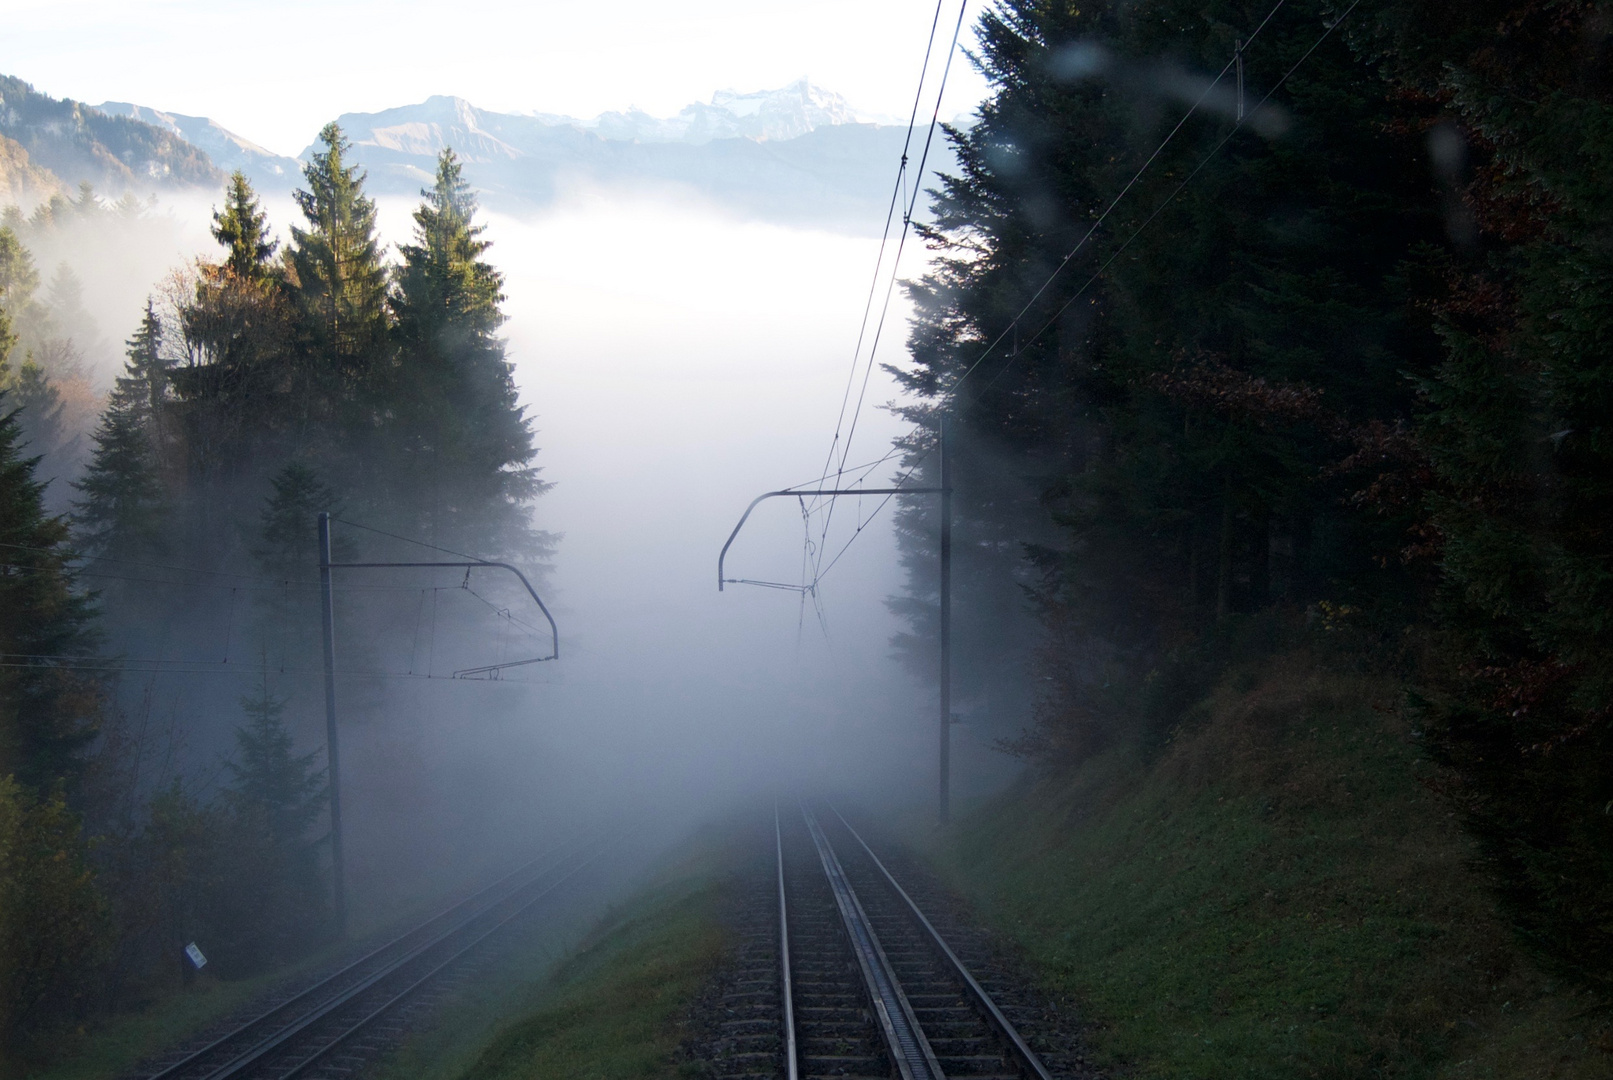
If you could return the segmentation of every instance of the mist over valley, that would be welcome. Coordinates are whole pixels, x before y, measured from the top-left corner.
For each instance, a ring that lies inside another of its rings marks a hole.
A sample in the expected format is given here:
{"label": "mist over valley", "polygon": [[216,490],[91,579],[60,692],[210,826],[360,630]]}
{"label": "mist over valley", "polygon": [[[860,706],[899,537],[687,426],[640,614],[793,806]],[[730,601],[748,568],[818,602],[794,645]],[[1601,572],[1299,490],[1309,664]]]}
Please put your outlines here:
{"label": "mist over valley", "polygon": [[913,3],[535,5],[84,3],[72,19],[31,0],[0,11],[0,969],[0,1080],[517,1080],[675,1076],[715,1080],[1605,1077],[1613,1057],[1613,708],[1607,174],[1609,4],[1461,10],[1424,2]]}

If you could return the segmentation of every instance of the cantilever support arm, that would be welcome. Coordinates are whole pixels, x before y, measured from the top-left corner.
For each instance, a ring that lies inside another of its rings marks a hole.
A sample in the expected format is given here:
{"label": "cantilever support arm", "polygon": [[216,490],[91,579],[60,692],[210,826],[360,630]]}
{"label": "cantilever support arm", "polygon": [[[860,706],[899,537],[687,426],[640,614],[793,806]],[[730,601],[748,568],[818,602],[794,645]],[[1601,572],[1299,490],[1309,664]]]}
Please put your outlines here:
{"label": "cantilever support arm", "polygon": [[718,580],[719,592],[724,591],[724,584],[732,582],[738,583],[739,579],[728,579],[724,577],[724,562],[729,549],[751,514],[762,501],[776,497],[932,494],[939,494],[944,489],[937,487],[912,487],[903,488],[805,489],[789,489],[767,492],[752,500],[721,549],[718,566]]}
{"label": "cantilever support arm", "polygon": [[[516,567],[507,563],[477,560],[461,561],[376,562],[330,563],[331,568],[355,569],[360,568],[466,568],[491,567],[504,569],[516,575],[541,610],[551,627],[552,639],[552,650],[550,655],[534,661],[521,661],[527,663],[558,659],[558,629],[551,614],[524,574]],[[493,667],[520,666],[517,664],[495,665],[485,669],[473,669],[479,672]]]}

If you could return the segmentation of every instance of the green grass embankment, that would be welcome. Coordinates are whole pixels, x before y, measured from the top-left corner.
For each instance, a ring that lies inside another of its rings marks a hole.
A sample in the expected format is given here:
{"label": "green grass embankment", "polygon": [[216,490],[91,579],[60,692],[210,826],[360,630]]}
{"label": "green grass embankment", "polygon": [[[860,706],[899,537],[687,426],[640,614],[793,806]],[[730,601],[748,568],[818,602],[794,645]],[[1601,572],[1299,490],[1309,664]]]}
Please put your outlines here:
{"label": "green grass embankment", "polygon": [[1223,684],[1160,755],[1116,752],[1066,776],[1030,781],[967,819],[954,836],[931,847],[944,872],[998,928],[1025,947],[1050,992],[1076,1001],[1092,1023],[1099,1056],[1137,1076],[1204,1079],[1387,1078],[1613,1077],[1613,1030],[1602,1002],[1550,979],[1519,949],[1472,864],[1473,848],[1425,782],[1427,770],[1388,683],[1327,672],[1302,657],[1290,657]]}
{"label": "green grass embankment", "polygon": [[683,846],[644,888],[603,914],[597,906],[586,916],[592,927],[558,964],[496,969],[385,1062],[376,1080],[615,1080],[679,1075],[676,1053],[690,1004],[713,974],[725,944],[716,905],[732,873],[732,831],[714,826]]}
{"label": "green grass embankment", "polygon": [[598,933],[580,954],[565,963],[555,976],[552,992],[535,1013],[505,1028],[461,1076],[461,1080],[547,1080],[563,1076],[572,1080],[622,1080],[679,1075],[675,1055],[681,1035],[680,1024],[691,1002],[710,977],[722,952],[722,935],[713,914],[715,887],[678,895],[655,893],[640,899],[612,925]]}

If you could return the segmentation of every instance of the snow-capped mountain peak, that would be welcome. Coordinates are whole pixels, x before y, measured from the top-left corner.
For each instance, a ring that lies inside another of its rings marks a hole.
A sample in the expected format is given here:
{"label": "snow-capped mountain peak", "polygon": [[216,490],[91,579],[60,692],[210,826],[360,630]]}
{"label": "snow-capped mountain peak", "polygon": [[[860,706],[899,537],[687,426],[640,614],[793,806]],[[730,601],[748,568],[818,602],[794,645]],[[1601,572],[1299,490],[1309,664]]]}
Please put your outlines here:
{"label": "snow-capped mountain peak", "polygon": [[609,112],[578,124],[608,139],[645,142],[681,142],[698,144],[721,138],[746,137],[759,140],[777,141],[793,138],[823,127],[866,121],[840,95],[816,85],[805,77],[776,90],[742,93],[732,90],[716,91],[709,102],[690,104],[673,117],[657,118],[638,108]]}

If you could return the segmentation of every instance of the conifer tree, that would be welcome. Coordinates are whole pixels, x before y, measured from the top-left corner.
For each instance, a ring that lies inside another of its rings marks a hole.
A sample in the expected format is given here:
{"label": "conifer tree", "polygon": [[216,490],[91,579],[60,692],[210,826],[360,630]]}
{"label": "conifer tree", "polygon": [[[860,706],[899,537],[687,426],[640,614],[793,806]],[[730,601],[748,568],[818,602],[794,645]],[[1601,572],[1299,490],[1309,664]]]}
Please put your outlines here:
{"label": "conifer tree", "polygon": [[386,327],[386,272],[381,261],[374,202],[362,193],[365,174],[345,159],[352,145],[336,123],[330,123],[318,135],[325,149],[315,153],[304,171],[309,190],[298,190],[293,195],[310,228],[293,228],[290,261],[297,277],[296,288],[311,346],[316,355],[347,373],[366,366],[382,343]]}
{"label": "conifer tree", "polygon": [[74,521],[78,542],[89,553],[117,553],[137,557],[160,546],[164,497],[157,440],[159,411],[165,396],[166,371],[160,352],[162,326],[150,300],[138,331],[128,342],[125,372],[118,378],[93,438],[95,444],[86,474],[72,486],[83,496],[75,507]]}
{"label": "conifer tree", "polygon": [[[82,281],[66,262],[60,262],[52,276],[45,302],[50,321],[58,335],[69,340],[83,353],[95,353],[100,343],[100,330],[84,303]],[[58,375],[71,374],[61,370]]]}
{"label": "conifer tree", "polygon": [[69,426],[65,418],[66,408],[60,392],[49,374],[30,351],[7,384],[16,407],[24,445],[40,457],[35,471],[47,485],[72,468],[79,437]]}
{"label": "conifer tree", "polygon": [[0,306],[11,313],[14,331],[21,331],[38,316],[35,294],[41,282],[31,254],[23,244],[14,229],[9,226],[0,226]]}
{"label": "conifer tree", "polygon": [[415,243],[399,246],[403,260],[392,301],[401,356],[392,396],[397,423],[401,498],[415,509],[417,527],[445,540],[477,531],[508,547],[542,550],[547,540],[525,526],[526,502],[546,489],[531,463],[536,453],[498,330],[502,323],[503,277],[483,257],[491,245],[474,219],[477,204],[453,150],[445,149],[439,157],[435,186],[422,192],[425,201],[415,213]]}
{"label": "conifer tree", "polygon": [[462,165],[450,147],[440,153],[434,187],[422,191],[424,202],[415,213],[415,243],[399,246],[404,261],[398,272],[398,290],[392,301],[399,338],[410,345],[445,344],[451,347],[478,336],[491,335],[504,320],[498,306],[504,298],[502,275],[481,258],[492,245],[481,237],[486,228],[472,223],[477,200],[462,175]]}
{"label": "conifer tree", "polygon": [[0,385],[4,384],[6,376],[9,371],[9,357],[17,339],[12,324],[9,312],[4,304],[0,302]]}
{"label": "conifer tree", "polygon": [[[264,641],[275,663],[297,665],[317,662],[317,634],[312,639],[305,628],[316,625],[319,616],[317,592],[305,586],[318,575],[318,538],[317,515],[321,512],[341,513],[340,499],[309,464],[295,459],[270,478],[271,492],[262,503],[257,522],[257,539],[250,550],[262,574],[284,586],[260,594]],[[336,561],[351,561],[353,547],[345,536],[333,537],[333,551]]]}
{"label": "conifer tree", "polygon": [[233,779],[223,798],[230,817],[229,841],[208,914],[220,945],[221,971],[242,975],[293,958],[315,937],[323,924],[325,890],[318,864],[318,839],[309,836],[326,800],[325,777],[313,764],[318,752],[296,755],[293,739],[283,720],[285,701],[270,693],[266,671],[258,688],[239,701],[247,722],[236,730],[236,756],[226,764]]}
{"label": "conifer tree", "polygon": [[1560,969],[1603,988],[1613,982],[1613,631],[1613,449],[1612,259],[1613,207],[1606,178],[1613,161],[1608,6],[1527,1],[1506,9],[1397,0],[1376,12],[1374,47],[1398,96],[1438,102],[1455,152],[1446,180],[1471,232],[1463,255],[1435,267],[1443,361],[1420,381],[1426,403],[1419,434],[1434,481],[1425,497],[1441,575],[1433,616],[1441,636],[1429,679],[1419,688],[1430,747],[1459,780],[1455,805],[1478,839],[1506,906],[1528,942]]}
{"label": "conifer tree", "polygon": [[231,176],[224,210],[214,212],[212,232],[216,240],[228,250],[223,266],[240,280],[259,281],[267,276],[269,262],[279,245],[268,237],[267,216],[243,171],[237,170]]}
{"label": "conifer tree", "polygon": [[5,391],[0,391],[0,538],[5,554],[0,565],[0,653],[32,659],[31,664],[0,669],[0,776],[11,774],[30,791],[43,792],[64,781],[71,787],[81,771],[80,752],[96,734],[103,687],[95,676],[56,661],[92,653],[96,645],[92,608],[76,586],[69,562],[67,523],[44,512],[44,485],[33,476],[38,459],[23,457],[18,413]]}
{"label": "conifer tree", "polygon": [[232,801],[237,813],[265,838],[279,847],[298,847],[308,843],[308,834],[321,812],[325,801],[324,772],[313,765],[319,751],[298,755],[293,752],[293,739],[284,722],[285,701],[270,693],[266,672],[258,687],[239,701],[247,722],[236,730],[237,756],[226,765],[234,780],[230,788]]}
{"label": "conifer tree", "polygon": [[251,551],[265,574],[276,579],[305,578],[317,567],[317,514],[321,512],[339,512],[339,498],[308,464],[293,460],[271,479],[272,492],[263,505],[259,521],[259,541]]}

